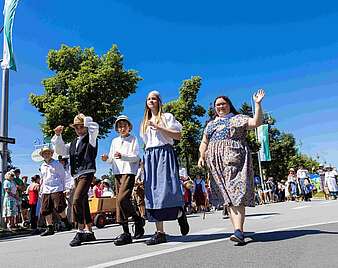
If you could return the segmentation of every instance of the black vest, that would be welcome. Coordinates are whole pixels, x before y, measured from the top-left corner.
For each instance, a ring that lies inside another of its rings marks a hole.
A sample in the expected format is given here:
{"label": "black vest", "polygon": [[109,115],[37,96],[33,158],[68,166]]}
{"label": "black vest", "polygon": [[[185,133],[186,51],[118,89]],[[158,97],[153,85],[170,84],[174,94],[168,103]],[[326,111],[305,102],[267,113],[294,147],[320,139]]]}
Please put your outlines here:
{"label": "black vest", "polygon": [[98,144],[96,140],[96,147],[93,147],[89,142],[89,134],[86,134],[79,143],[77,149],[76,146],[77,138],[70,144],[70,159],[71,175],[74,177],[78,177],[84,174],[92,173],[96,173],[96,165],[95,161],[97,154],[97,150]]}

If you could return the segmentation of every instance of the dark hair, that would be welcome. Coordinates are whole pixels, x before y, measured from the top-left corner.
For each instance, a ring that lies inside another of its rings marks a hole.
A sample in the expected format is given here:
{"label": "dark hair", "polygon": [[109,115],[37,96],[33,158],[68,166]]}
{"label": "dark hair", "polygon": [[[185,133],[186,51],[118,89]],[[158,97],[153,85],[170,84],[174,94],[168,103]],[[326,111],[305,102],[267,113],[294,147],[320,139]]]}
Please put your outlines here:
{"label": "dark hair", "polygon": [[[230,108],[230,113],[233,113],[235,115],[239,114],[238,112],[233,105],[230,99],[228,98],[230,97],[224,96],[219,96],[215,98],[213,105],[214,108],[217,100],[217,99],[221,99],[220,98],[227,102],[229,104]],[[216,118],[217,114],[215,110],[215,115],[214,115]]]}
{"label": "dark hair", "polygon": [[35,176],[31,177],[31,181],[34,182],[36,182],[39,178],[40,180],[40,176],[38,175],[33,175]]}

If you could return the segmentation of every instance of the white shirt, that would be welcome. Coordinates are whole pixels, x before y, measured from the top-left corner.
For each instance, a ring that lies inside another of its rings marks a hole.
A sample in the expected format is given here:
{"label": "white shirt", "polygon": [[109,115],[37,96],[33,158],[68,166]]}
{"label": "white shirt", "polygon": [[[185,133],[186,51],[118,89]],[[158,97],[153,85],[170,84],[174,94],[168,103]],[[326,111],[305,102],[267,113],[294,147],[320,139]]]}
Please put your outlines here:
{"label": "white shirt", "polygon": [[[130,134],[129,136],[125,137],[120,136],[113,139],[111,145],[109,154],[107,162],[112,164],[112,172],[114,175],[123,174],[132,174],[136,175],[139,165],[139,145],[136,137]],[[121,159],[116,159],[113,155],[117,152],[121,153]]]}
{"label": "white shirt", "polygon": [[[141,128],[140,135],[144,142],[146,149],[148,148],[160,146],[168,144],[174,145],[174,140],[171,138],[167,136],[160,131],[158,131],[152,127],[147,127],[146,131],[143,135],[142,130],[142,126]],[[171,113],[164,113],[162,116],[162,121],[159,125],[170,129],[176,131],[180,131],[182,130],[182,126],[175,118]]]}
{"label": "white shirt", "polygon": [[325,172],[325,184],[329,189],[330,192],[336,192],[338,191],[338,187],[336,179],[337,174],[338,175],[337,171],[333,170],[331,171]]}
{"label": "white shirt", "polygon": [[308,171],[305,169],[299,169],[297,172],[297,177],[300,178],[304,179],[308,177]]}
{"label": "white shirt", "polygon": [[[87,127],[89,136],[89,142],[95,149],[96,145],[96,140],[99,133],[99,125],[95,122],[92,121],[94,120],[90,117],[85,117],[84,120],[84,126]],[[62,138],[62,135],[57,136],[55,134],[51,140],[52,145],[53,143],[54,150],[56,154],[64,156],[69,155],[69,153],[70,143],[66,144],[64,142]],[[84,137],[85,136],[77,137],[76,148],[80,142]]]}
{"label": "white shirt", "polygon": [[41,169],[41,192],[44,194],[48,194],[58,192],[63,192],[65,189],[65,171],[63,165],[56,160],[52,159],[49,163],[43,162],[40,169]]}

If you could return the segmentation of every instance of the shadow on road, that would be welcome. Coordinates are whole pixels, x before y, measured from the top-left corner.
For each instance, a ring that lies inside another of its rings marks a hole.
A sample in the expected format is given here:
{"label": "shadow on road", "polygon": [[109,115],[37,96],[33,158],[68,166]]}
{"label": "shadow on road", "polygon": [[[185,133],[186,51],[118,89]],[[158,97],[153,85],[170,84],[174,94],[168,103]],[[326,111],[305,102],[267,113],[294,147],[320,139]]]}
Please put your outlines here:
{"label": "shadow on road", "polygon": [[288,230],[284,231],[279,231],[263,233],[246,233],[246,237],[252,240],[247,241],[245,244],[248,244],[258,242],[270,242],[279,241],[296,238],[305,236],[310,235],[316,235],[325,234],[338,235],[338,232],[333,232],[317,230]]}
{"label": "shadow on road", "polygon": [[217,233],[215,234],[207,234],[189,235],[189,234],[186,236],[168,236],[168,241],[171,242],[194,242],[209,241],[213,240],[224,239],[230,236],[232,234],[228,233]]}
{"label": "shadow on road", "polygon": [[263,216],[267,216],[280,215],[280,213],[257,213],[255,214],[251,214],[244,216],[247,217],[254,217]]}

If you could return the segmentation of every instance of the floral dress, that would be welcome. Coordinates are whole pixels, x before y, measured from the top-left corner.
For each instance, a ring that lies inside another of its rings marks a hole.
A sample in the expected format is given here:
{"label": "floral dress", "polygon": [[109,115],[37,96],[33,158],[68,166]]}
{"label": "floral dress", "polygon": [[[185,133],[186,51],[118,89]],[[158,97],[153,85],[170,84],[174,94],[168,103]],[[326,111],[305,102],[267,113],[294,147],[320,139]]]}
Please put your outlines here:
{"label": "floral dress", "polygon": [[220,190],[224,200],[224,205],[228,206],[232,205],[237,206],[243,205],[253,207],[254,205],[254,180],[251,153],[246,141],[248,121],[249,117],[244,115],[237,115],[229,114],[225,117],[216,119],[208,123],[204,132],[209,141],[206,153],[206,162],[212,176]]}
{"label": "floral dress", "polygon": [[[16,198],[12,196],[10,196],[8,192],[5,192],[4,196],[3,205],[3,209],[2,213],[3,217],[8,217],[17,216],[18,214],[18,207]],[[12,181],[6,179],[3,184],[3,188],[5,189],[9,189],[12,194],[15,195],[16,195],[16,184]]]}

